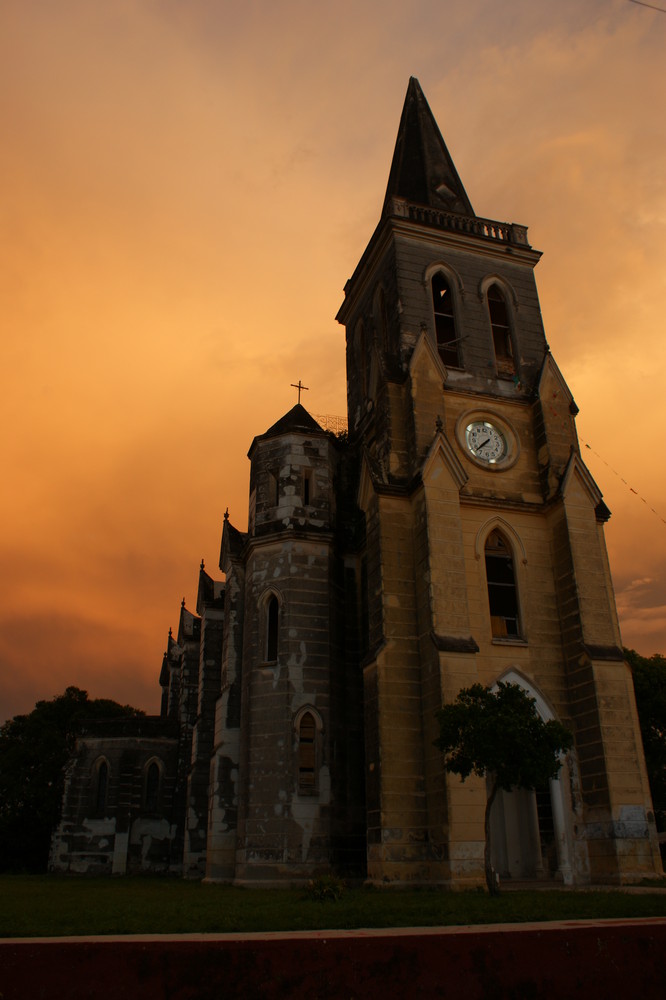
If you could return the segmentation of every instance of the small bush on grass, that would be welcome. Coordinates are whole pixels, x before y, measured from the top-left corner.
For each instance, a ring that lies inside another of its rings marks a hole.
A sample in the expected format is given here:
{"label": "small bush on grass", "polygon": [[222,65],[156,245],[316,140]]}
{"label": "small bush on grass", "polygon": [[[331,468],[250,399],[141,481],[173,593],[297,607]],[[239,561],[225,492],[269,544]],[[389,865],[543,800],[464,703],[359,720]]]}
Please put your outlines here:
{"label": "small bush on grass", "polygon": [[333,875],[324,875],[311,880],[307,883],[306,890],[306,894],[307,898],[321,902],[328,901],[336,901],[342,897],[346,887],[344,881]]}

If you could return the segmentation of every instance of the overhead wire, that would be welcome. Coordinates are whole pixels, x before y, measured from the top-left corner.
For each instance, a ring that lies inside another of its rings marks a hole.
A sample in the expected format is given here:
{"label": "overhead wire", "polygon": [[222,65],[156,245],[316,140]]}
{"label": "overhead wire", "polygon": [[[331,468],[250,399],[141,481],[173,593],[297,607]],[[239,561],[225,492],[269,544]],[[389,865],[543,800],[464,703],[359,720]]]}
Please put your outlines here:
{"label": "overhead wire", "polygon": [[650,503],[612,466],[589,444],[583,440],[584,447],[591,451],[616,477],[620,479],[623,484],[626,485],[629,491],[640,499],[656,517],[666,525],[666,521],[656,509],[650,505]]}
{"label": "overhead wire", "polygon": [[666,8],[662,8],[658,6],[648,3],[644,2],[644,0],[627,0],[629,2],[649,8],[658,12],[665,13],[666,15]]}

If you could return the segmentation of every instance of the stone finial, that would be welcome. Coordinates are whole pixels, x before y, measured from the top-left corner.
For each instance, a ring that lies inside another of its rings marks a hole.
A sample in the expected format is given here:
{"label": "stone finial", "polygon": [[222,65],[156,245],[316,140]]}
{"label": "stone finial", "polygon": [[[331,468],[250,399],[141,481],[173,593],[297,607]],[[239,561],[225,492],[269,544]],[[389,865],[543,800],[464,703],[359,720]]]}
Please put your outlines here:
{"label": "stone finial", "polygon": [[229,520],[229,508],[227,507],[224,514],[224,520],[225,522]]}
{"label": "stone finial", "polygon": [[436,429],[437,433],[442,433],[443,429],[443,423],[440,415],[438,413],[436,420]]}
{"label": "stone finial", "polygon": [[200,570],[203,571],[205,570],[205,566],[204,559],[202,558],[200,566]]}

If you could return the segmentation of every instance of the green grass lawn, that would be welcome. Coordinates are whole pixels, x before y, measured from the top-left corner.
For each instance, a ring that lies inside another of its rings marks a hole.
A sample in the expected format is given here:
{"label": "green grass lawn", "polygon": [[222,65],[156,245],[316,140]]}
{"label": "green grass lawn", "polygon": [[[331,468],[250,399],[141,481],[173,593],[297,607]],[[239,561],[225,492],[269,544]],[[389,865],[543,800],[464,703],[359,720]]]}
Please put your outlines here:
{"label": "green grass lawn", "polygon": [[246,889],[173,880],[143,879],[85,879],[51,876],[0,876],[0,937],[83,935],[205,933],[249,931],[452,925],[574,919],[666,916],[666,894],[650,893],[635,895],[620,892],[510,891],[492,899],[482,892],[450,893],[433,890],[388,890],[365,888],[347,888],[339,900],[322,902],[308,898],[303,890],[274,890]]}

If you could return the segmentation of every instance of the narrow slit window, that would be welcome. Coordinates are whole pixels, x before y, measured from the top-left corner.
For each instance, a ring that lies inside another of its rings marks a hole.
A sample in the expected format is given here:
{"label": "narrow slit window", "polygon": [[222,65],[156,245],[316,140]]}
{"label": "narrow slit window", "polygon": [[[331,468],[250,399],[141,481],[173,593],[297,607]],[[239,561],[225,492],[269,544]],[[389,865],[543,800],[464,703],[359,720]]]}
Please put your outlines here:
{"label": "narrow slit window", "polygon": [[279,485],[279,475],[278,471],[269,472],[269,490],[271,499],[271,503],[275,506],[279,505],[280,496]]}
{"label": "narrow slit window", "polygon": [[497,530],[489,535],[485,548],[485,561],[492,634],[495,639],[520,637],[520,627],[517,592],[512,554],[510,549],[503,537]]}
{"label": "narrow slit window", "polygon": [[306,712],[302,717],[299,728],[298,769],[299,792],[304,793],[315,792],[316,724],[311,712]]}
{"label": "narrow slit window", "polygon": [[380,287],[377,302],[377,321],[379,336],[379,343],[383,352],[388,351],[388,317],[385,294],[383,288]]}
{"label": "narrow slit window", "polygon": [[435,272],[431,282],[437,349],[441,359],[446,366],[457,368],[461,367],[460,362],[459,343],[456,328],[453,299],[450,287],[444,275],[440,272]]}
{"label": "narrow slit window", "polygon": [[514,374],[515,370],[508,311],[505,298],[501,289],[494,283],[489,289],[487,298],[490,318],[494,350],[498,372],[498,374]]}
{"label": "narrow slit window", "polygon": [[360,627],[361,651],[364,656],[368,652],[370,645],[369,606],[368,575],[367,562],[367,558],[363,557],[361,561],[360,580]]}
{"label": "narrow slit window", "polygon": [[360,376],[362,396],[364,402],[368,394],[368,345],[365,327],[362,321],[359,321],[358,331],[359,330],[358,342],[359,344],[360,370]]}
{"label": "narrow slit window", "polygon": [[278,657],[278,630],[279,608],[278,600],[275,596],[271,596],[267,608],[267,628],[266,657],[267,661],[272,662],[276,661]]}
{"label": "narrow slit window", "polygon": [[304,470],[303,475],[303,505],[306,506],[311,503],[311,472],[308,470]]}

